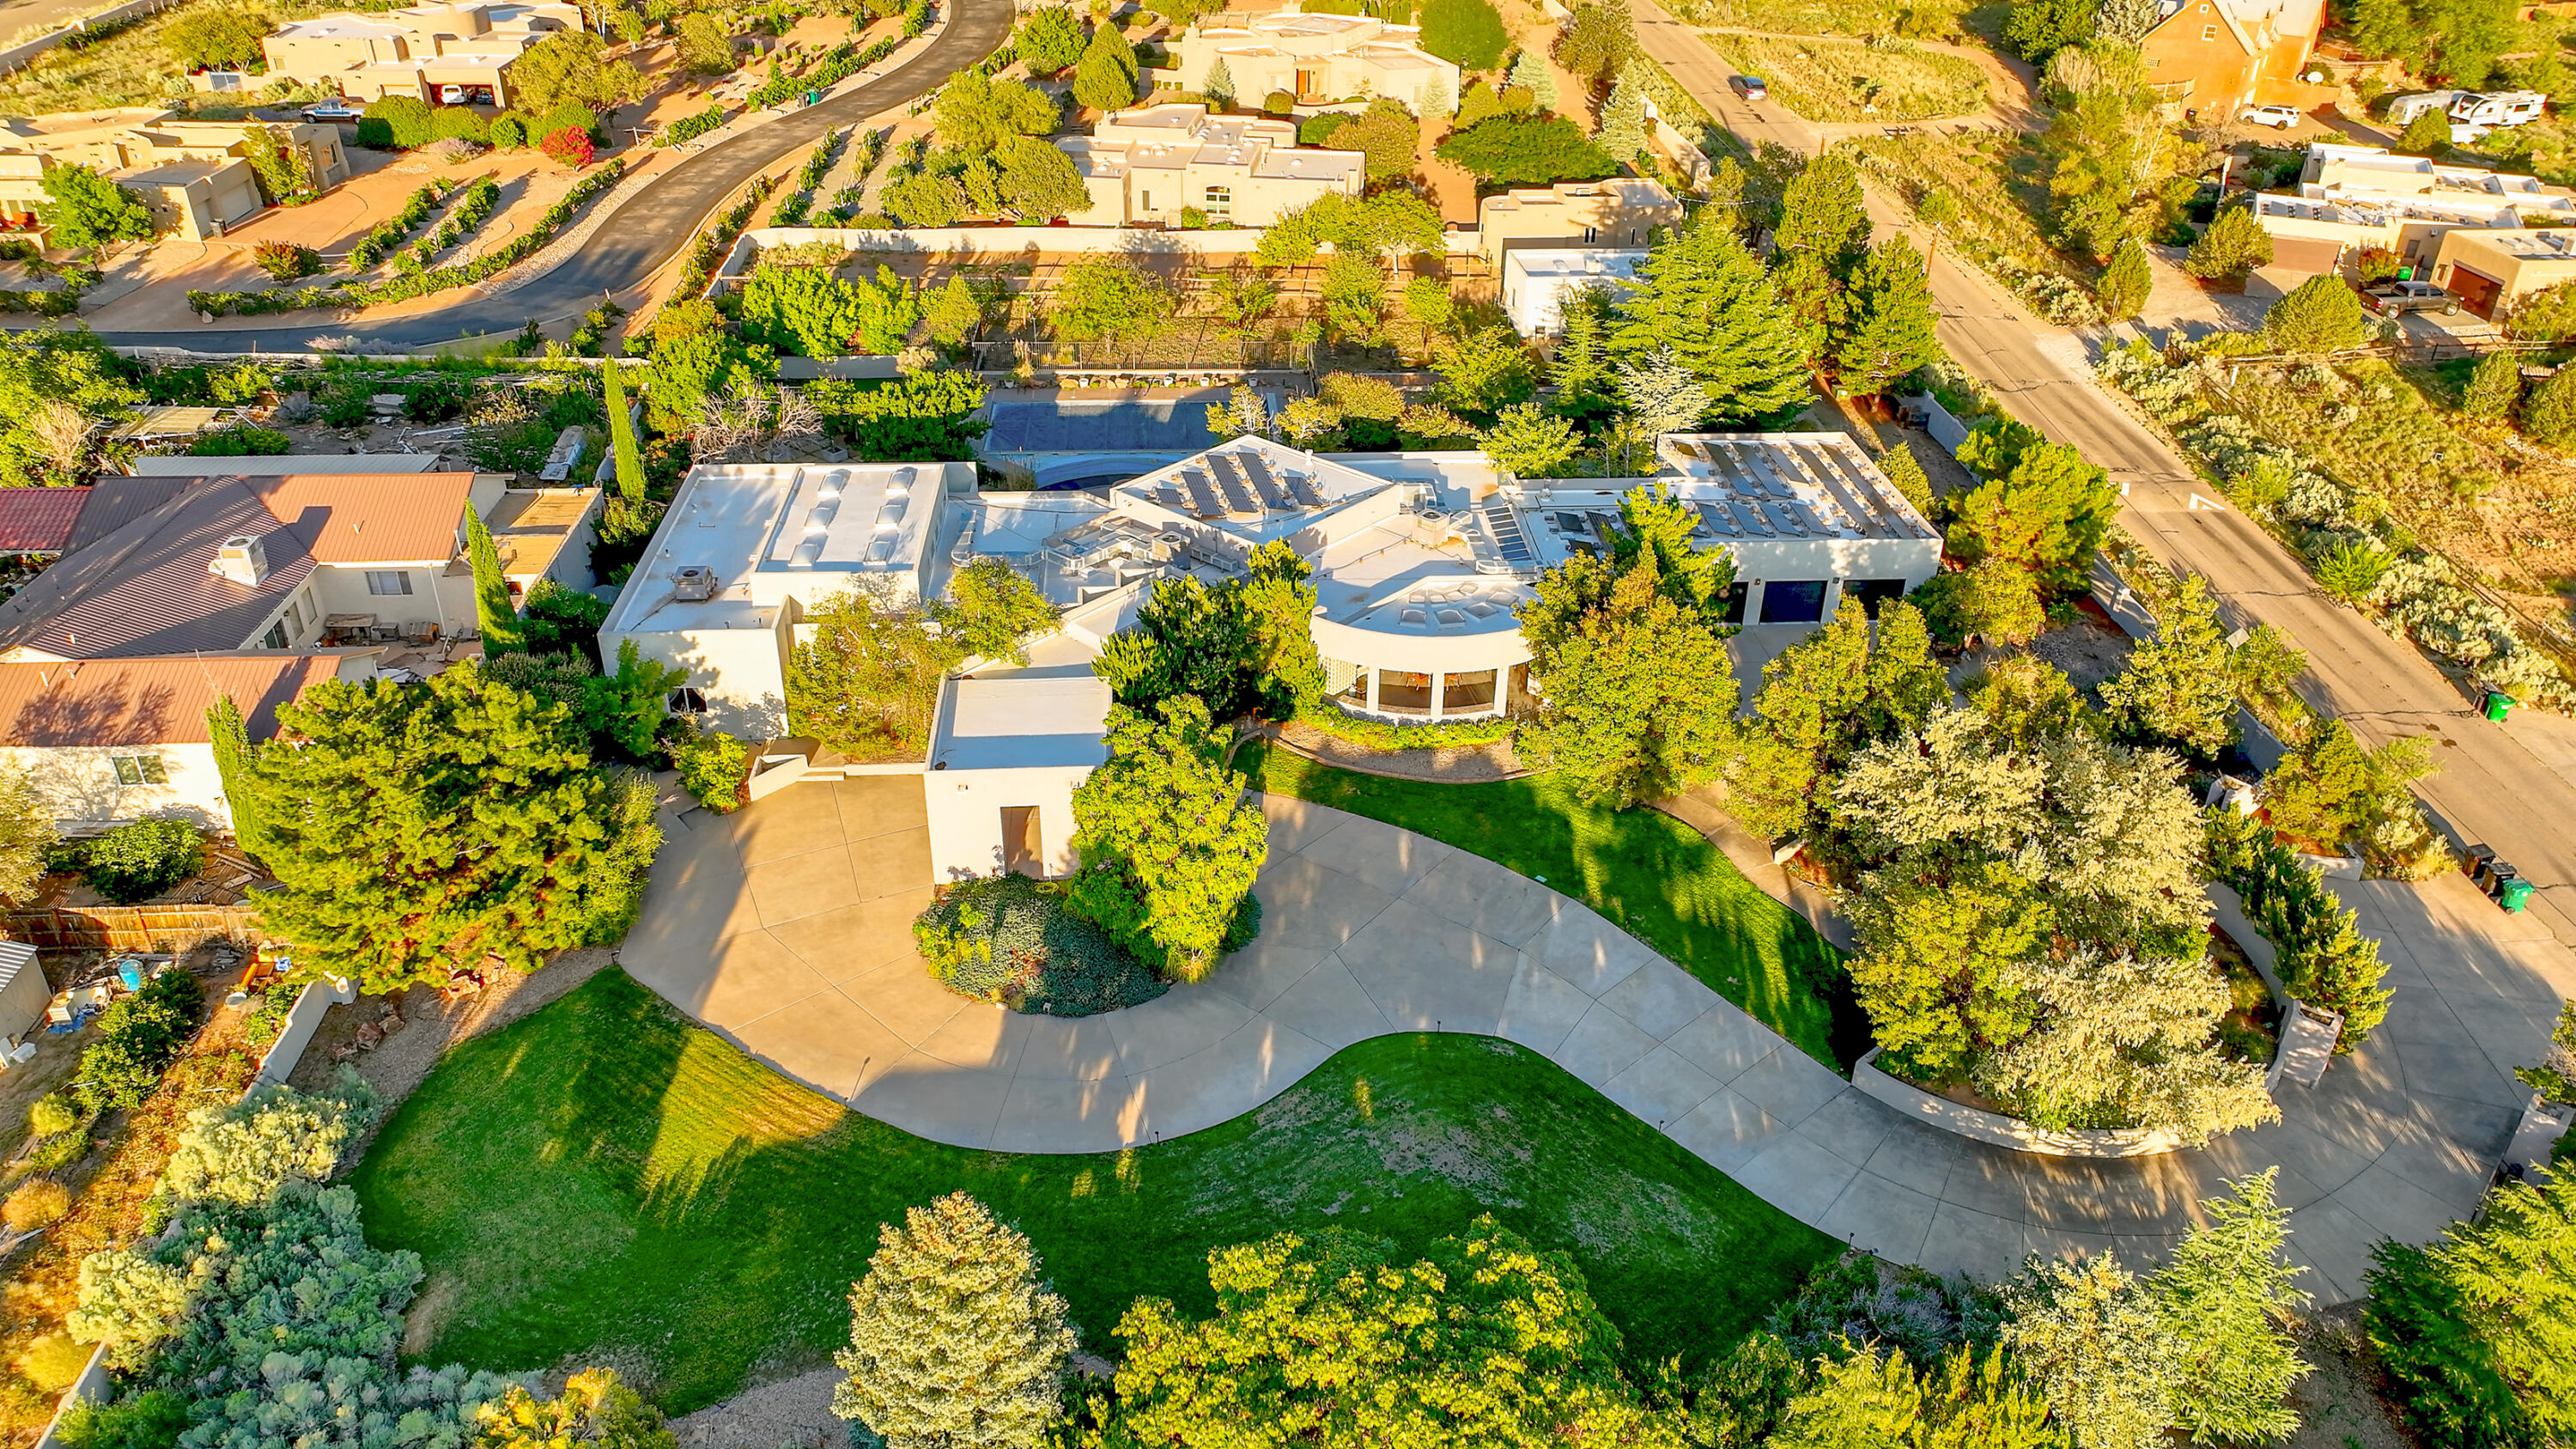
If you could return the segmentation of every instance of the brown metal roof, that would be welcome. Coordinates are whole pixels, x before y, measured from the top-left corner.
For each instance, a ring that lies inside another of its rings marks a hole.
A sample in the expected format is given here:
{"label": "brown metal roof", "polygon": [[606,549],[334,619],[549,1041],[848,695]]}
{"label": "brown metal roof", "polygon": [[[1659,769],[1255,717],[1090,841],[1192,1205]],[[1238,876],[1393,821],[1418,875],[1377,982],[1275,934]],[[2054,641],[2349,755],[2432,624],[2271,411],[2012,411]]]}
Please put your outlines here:
{"label": "brown metal roof", "polygon": [[[450,555],[473,475],[449,474],[124,479],[169,490],[164,501],[57,562],[0,607],[0,649],[22,648],[67,659],[98,659],[240,649],[320,560],[343,564],[444,562]],[[209,571],[223,540],[234,535],[259,536],[269,572],[259,585],[243,585]],[[140,504],[147,490],[135,489],[120,504]]]}
{"label": "brown metal roof", "polygon": [[99,475],[87,491],[90,495],[65,546],[66,554],[86,549],[170,501],[189,486],[204,480],[196,477]]}
{"label": "brown metal roof", "polygon": [[0,553],[60,553],[66,548],[92,490],[86,487],[0,487]]}
{"label": "brown metal roof", "polygon": [[276,707],[293,701],[308,685],[334,678],[343,655],[361,650],[309,655],[270,653],[140,658],[44,664],[0,664],[0,745],[27,747],[123,747],[207,742],[205,714],[218,697],[231,697],[244,712],[249,737],[262,740],[276,733]]}

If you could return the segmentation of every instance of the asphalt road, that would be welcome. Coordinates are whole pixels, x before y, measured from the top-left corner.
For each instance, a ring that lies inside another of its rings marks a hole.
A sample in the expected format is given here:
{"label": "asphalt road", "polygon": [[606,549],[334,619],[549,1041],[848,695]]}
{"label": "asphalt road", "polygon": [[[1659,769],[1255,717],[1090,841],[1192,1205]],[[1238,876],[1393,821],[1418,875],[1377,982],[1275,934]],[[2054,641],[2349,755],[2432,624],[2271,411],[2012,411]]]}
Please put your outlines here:
{"label": "asphalt road", "polygon": [[[2311,661],[2300,692],[2374,743],[2400,734],[2432,734],[2441,771],[2418,791],[2463,841],[2491,845],[2540,888],[2532,907],[2562,941],[2576,942],[2576,783],[2563,768],[2571,759],[2561,721],[2521,717],[2499,727],[2478,716],[2467,694],[2417,651],[2318,590],[2300,563],[2090,380],[2086,339],[2032,318],[1983,275],[1936,253],[1930,270],[1942,343],[2016,417],[2073,446],[2127,487],[2121,523],[2167,565],[2206,577],[2234,623],[2269,622],[2290,635]],[[1640,43],[1721,122],[1749,144],[1770,141],[1812,154],[1822,132],[1773,105],[1747,106],[1726,85],[1733,72],[1701,39],[1646,0],[1634,0]],[[1904,230],[1911,220],[1884,197],[1872,194],[1872,216],[1881,230]]]}
{"label": "asphalt road", "polygon": [[373,323],[355,322],[254,329],[208,328],[181,332],[101,332],[111,344],[233,352],[253,347],[298,351],[316,335],[406,346],[431,345],[470,336],[515,333],[531,318],[547,321],[585,312],[604,296],[640,285],[688,246],[704,221],[743,181],[823,136],[934,90],[957,71],[983,60],[1008,38],[1015,18],[1011,0],[948,0],[950,22],[926,49],[885,75],[820,103],[751,128],[686,159],[626,198],[579,252],[536,281],[505,294],[475,297],[433,313]]}

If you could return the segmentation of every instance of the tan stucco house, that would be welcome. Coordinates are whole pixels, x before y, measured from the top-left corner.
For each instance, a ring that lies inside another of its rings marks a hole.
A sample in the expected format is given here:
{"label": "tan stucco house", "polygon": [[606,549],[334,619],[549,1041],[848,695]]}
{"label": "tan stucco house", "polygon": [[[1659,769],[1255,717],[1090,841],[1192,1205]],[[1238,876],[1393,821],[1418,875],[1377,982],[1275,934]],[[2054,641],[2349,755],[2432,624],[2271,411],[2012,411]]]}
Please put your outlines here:
{"label": "tan stucco house", "polygon": [[514,103],[509,72],[520,56],[552,34],[585,29],[581,7],[545,0],[527,2],[425,5],[378,12],[332,14],[285,23],[262,43],[271,76],[336,87],[342,95],[366,102],[397,94],[437,104],[453,86],[465,102],[505,107]]}
{"label": "tan stucco house", "polygon": [[1613,178],[1596,181],[1558,183],[1546,188],[1516,189],[1483,199],[1478,207],[1479,247],[1487,261],[1499,269],[1504,252],[1522,246],[1559,248],[1571,245],[1628,248],[1649,246],[1655,228],[1677,226],[1683,214],[1680,204],[1661,183],[1641,178]]}
{"label": "tan stucco house", "polygon": [[[0,226],[23,230],[36,228],[38,209],[47,202],[42,183],[45,172],[57,165],[88,165],[137,195],[151,211],[157,230],[195,241],[215,237],[261,211],[266,204],[249,153],[249,133],[257,123],[183,121],[153,107],[13,118],[0,123]],[[268,124],[301,159],[317,191],[347,179],[349,168],[336,127],[293,121]]]}
{"label": "tan stucco house", "polygon": [[1461,68],[1420,48],[1418,27],[1392,25],[1369,15],[1303,14],[1292,5],[1286,10],[1259,15],[1225,11],[1203,17],[1173,47],[1174,60],[1183,88],[1203,91],[1213,65],[1221,58],[1239,103],[1258,107],[1272,92],[1286,92],[1303,104],[1393,96],[1421,115],[1426,97],[1443,102],[1444,115],[1460,97]]}
{"label": "tan stucco house", "polygon": [[1184,208],[1199,208],[1213,225],[1263,226],[1328,194],[1360,195],[1366,183],[1364,153],[1297,146],[1293,123],[1265,118],[1211,116],[1202,104],[1174,103],[1113,113],[1098,123],[1092,135],[1059,140],[1092,194],[1092,207],[1070,219],[1077,224],[1102,226],[1178,224]]}

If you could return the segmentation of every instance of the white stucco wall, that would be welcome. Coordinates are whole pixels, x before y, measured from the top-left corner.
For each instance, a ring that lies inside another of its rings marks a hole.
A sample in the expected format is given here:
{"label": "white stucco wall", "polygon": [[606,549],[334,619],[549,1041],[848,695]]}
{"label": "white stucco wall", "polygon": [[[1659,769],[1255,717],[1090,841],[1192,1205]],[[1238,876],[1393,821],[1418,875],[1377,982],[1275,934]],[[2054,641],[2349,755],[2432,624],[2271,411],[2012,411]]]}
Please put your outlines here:
{"label": "white stucco wall", "polygon": [[[209,743],[183,743],[124,747],[0,747],[0,763],[23,770],[42,797],[50,803],[58,822],[121,821],[156,815],[176,815],[206,826],[230,829],[231,821]],[[156,756],[162,761],[167,783],[160,785],[119,786],[112,762],[116,756]]]}
{"label": "white stucco wall", "polygon": [[782,608],[773,627],[630,633],[601,632],[602,658],[615,661],[623,642],[632,639],[640,657],[687,673],[686,685],[701,690],[710,709],[700,723],[751,742],[765,741],[789,736],[785,677],[792,628]]}
{"label": "white stucco wall", "polygon": [[933,878],[938,883],[999,873],[1003,866],[1002,810],[1012,807],[1037,806],[1044,873],[1052,877],[1070,873],[1074,864],[1072,841],[1075,828],[1071,796],[1090,773],[1087,765],[1030,768],[928,772],[923,776]]}

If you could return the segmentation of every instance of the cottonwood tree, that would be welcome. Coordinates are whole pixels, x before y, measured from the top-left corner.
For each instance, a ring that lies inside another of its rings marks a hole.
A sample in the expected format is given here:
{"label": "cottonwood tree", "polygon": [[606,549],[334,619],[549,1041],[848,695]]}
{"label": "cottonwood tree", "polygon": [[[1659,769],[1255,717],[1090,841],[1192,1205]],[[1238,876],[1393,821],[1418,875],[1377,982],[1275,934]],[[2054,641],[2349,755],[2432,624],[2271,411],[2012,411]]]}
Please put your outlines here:
{"label": "cottonwood tree", "polygon": [[2038,1267],[2006,1287],[2013,1315],[2003,1328],[2003,1341],[2081,1449],[2149,1449],[2161,1443],[2173,1421],[2170,1400],[2178,1344],[2161,1322],[2153,1301],[2108,1250],[2077,1263],[2055,1262]]}
{"label": "cottonwood tree", "polygon": [[1444,404],[1463,413],[1489,417],[1530,397],[1536,385],[1535,367],[1526,346],[1508,325],[1498,325],[1461,336],[1440,339],[1433,347],[1433,368],[1442,378],[1437,398]]}
{"label": "cottonwood tree", "polygon": [[2123,240],[2147,230],[2156,219],[2165,189],[2180,168],[2180,145],[2161,117],[2159,97],[2142,83],[2143,75],[2133,64],[2105,77],[2102,83],[2070,96],[2055,112],[2045,138],[2057,233],[2063,242],[2099,260],[2107,260]]}
{"label": "cottonwood tree", "polygon": [[610,940],[632,920],[657,842],[651,789],[593,768],[582,727],[569,708],[493,681],[470,660],[415,686],[323,682],[278,711],[281,738],[256,752],[250,788],[266,839],[264,859],[281,886],[262,897],[263,921],[296,945],[299,962],[317,973],[356,977],[370,993],[444,980],[491,957],[519,970],[534,970],[550,952]]}
{"label": "cottonwood tree", "polygon": [[1707,386],[1715,415],[1727,424],[1755,423],[1792,413],[1810,395],[1801,338],[1757,259],[1724,221],[1703,208],[1640,263],[1637,288],[1620,303],[1608,337],[1613,353],[1633,360],[1669,349]]}
{"label": "cottonwood tree", "polygon": [[2288,1231],[2288,1210],[2274,1198],[2277,1166],[2233,1182],[2229,1195],[2202,1200],[2207,1219],[2180,1242],[2171,1265],[2148,1278],[2146,1288],[2172,1346],[2171,1407],[2173,1422],[2199,1444],[2277,1442],[2298,1431],[2301,1416],[2285,1402],[2292,1387],[2315,1369],[2300,1357],[2290,1327],[2308,1296],[2290,1285],[2305,1270],[2282,1262],[2281,1248]]}
{"label": "cottonwood tree", "polygon": [[1683,1441],[1667,1417],[1646,1407],[1618,1372],[1619,1334],[1594,1304],[1580,1272],[1565,1253],[1541,1253],[1488,1215],[1407,1263],[1386,1240],[1334,1228],[1219,1249],[1208,1255],[1214,1313],[1192,1322],[1165,1298],[1140,1298],[1117,1329],[1130,1348],[1115,1381],[1125,1427],[1137,1443],[1211,1446],[1241,1441],[1245,1425],[1259,1425],[1264,1442],[1414,1446],[1470,1444],[1500,1449],[1587,1444],[1678,1449]]}
{"label": "cottonwood tree", "polygon": [[1225,739],[1196,695],[1173,695],[1151,715],[1113,704],[1107,727],[1109,755],[1074,794],[1075,852],[1080,862],[1066,904],[1169,980],[1196,981],[1209,973],[1249,920],[1243,908],[1266,853],[1266,821],[1259,806],[1246,798],[1244,777],[1224,765]]}
{"label": "cottonwood tree", "polygon": [[2085,41],[2095,33],[2097,0],[2025,0],[2012,8],[2005,21],[2001,36],[2006,45],[2029,62],[2044,64],[2057,49]]}
{"label": "cottonwood tree", "polygon": [[1048,74],[1059,72],[1077,63],[1086,47],[1086,36],[1081,22],[1069,6],[1053,5],[1034,9],[1023,17],[1015,33],[1015,54],[1028,62],[1034,72]]}
{"label": "cottonwood tree", "polygon": [[836,1416],[862,1424],[893,1449],[1036,1449],[1062,1412],[1062,1375],[1077,1341],[1064,1300],[1040,1281],[1038,1257],[1025,1234],[999,1221],[976,1199],[959,1191],[907,1211],[904,1226],[884,1224],[866,1276],[852,1286],[850,1344],[833,1356],[847,1377],[835,1387],[830,1408]]}

